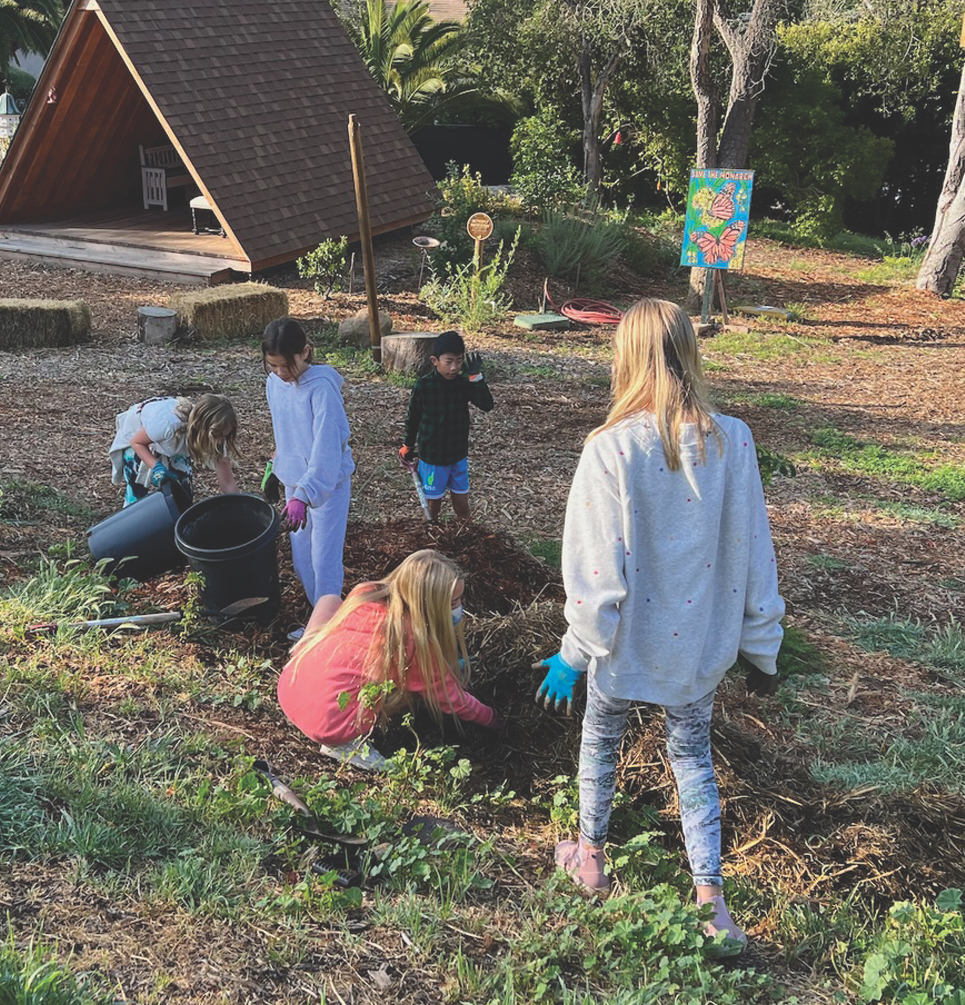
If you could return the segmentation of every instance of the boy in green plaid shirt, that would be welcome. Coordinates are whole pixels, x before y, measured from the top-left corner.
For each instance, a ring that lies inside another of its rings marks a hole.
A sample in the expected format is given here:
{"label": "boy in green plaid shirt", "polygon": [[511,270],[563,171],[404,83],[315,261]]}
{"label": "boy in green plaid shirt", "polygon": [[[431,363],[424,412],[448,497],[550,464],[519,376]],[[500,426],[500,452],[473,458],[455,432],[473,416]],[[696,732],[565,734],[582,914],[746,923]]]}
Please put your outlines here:
{"label": "boy in green plaid shirt", "polygon": [[459,520],[470,520],[468,466],[468,450],[470,419],[469,403],[488,413],[494,406],[493,398],[484,378],[480,353],[466,354],[463,339],[454,330],[438,335],[433,344],[431,359],[434,369],[418,380],[412,392],[406,417],[405,440],[399,454],[404,466],[413,471],[418,455],[418,469],[432,521],[437,521],[446,490],[450,492],[454,511]]}

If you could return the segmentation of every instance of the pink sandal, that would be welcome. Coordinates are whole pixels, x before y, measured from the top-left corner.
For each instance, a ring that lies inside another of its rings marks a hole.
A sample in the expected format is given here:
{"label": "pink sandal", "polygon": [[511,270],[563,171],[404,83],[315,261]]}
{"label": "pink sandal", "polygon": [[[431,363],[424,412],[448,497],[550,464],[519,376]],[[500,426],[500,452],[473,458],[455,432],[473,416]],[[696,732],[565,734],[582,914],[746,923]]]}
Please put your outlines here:
{"label": "pink sandal", "polygon": [[576,884],[591,892],[603,892],[609,889],[610,881],[604,871],[605,857],[603,849],[588,845],[581,836],[578,841],[564,841],[557,843],[555,851],[555,861],[558,867],[564,870]]}
{"label": "pink sandal", "polygon": [[703,926],[704,935],[713,940],[718,935],[723,933],[724,939],[719,943],[713,943],[705,947],[705,952],[708,957],[716,959],[736,956],[742,954],[748,943],[748,936],[736,923],[730,915],[722,894],[718,894],[698,906],[710,905],[713,909],[713,916]]}

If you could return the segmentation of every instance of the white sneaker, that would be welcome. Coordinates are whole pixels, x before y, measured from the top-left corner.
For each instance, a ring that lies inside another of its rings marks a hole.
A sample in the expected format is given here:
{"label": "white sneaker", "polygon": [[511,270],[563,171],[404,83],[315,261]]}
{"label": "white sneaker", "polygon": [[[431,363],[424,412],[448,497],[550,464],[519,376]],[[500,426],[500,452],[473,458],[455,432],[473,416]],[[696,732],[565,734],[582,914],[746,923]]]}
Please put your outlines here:
{"label": "white sneaker", "polygon": [[300,626],[288,633],[287,637],[288,641],[295,643],[301,640],[305,633],[306,629],[304,626]]}
{"label": "white sneaker", "polygon": [[341,745],[331,745],[323,744],[319,747],[322,753],[342,763],[368,771],[384,771],[387,763],[386,759],[364,737],[353,740]]}

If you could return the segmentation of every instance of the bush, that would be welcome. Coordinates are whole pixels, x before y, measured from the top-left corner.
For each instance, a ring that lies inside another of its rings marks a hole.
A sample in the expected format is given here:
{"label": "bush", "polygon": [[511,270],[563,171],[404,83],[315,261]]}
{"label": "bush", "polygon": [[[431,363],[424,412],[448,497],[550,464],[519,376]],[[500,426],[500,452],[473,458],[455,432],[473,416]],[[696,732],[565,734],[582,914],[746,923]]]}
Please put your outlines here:
{"label": "bush", "polygon": [[493,258],[476,272],[473,263],[458,265],[448,271],[446,278],[435,277],[420,290],[421,299],[447,324],[458,325],[468,332],[474,332],[498,320],[512,306],[511,301],[501,290],[516,252],[520,233],[518,229],[507,253],[503,255],[504,244],[500,242]]}
{"label": "bush", "polygon": [[199,338],[241,338],[262,334],[265,326],[272,320],[287,315],[289,303],[287,292],[259,283],[247,282],[174,295],[169,300],[168,306],[178,311],[181,325],[192,327]]}
{"label": "bush", "polygon": [[[439,182],[437,187],[438,201],[437,211],[426,226],[443,244],[431,254],[435,270],[446,269],[471,262],[474,254],[474,240],[467,234],[466,225],[469,217],[478,212],[484,212],[494,217],[508,208],[507,201],[503,195],[489,191],[482,183],[481,173],[473,175],[468,166],[464,165],[461,170],[455,163],[449,163],[447,178]],[[502,221],[494,221],[494,228],[502,225]]]}
{"label": "bush", "polygon": [[629,240],[625,222],[609,218],[596,207],[586,210],[572,209],[568,211],[549,210],[545,215],[539,237],[539,254],[550,276],[572,278],[578,282],[581,276],[594,283],[605,276],[625,249]]}
{"label": "bush", "polygon": [[511,141],[513,172],[509,181],[525,206],[531,207],[564,206],[577,202],[585,196],[585,185],[581,174],[572,161],[571,150],[579,140],[578,133],[566,128],[552,108],[544,107],[537,115],[520,120],[515,129]]}
{"label": "bush", "polygon": [[6,298],[0,300],[0,347],[9,349],[40,346],[53,347],[70,345],[89,339],[91,327],[91,316],[89,308],[82,300],[51,300]]}
{"label": "bush", "polygon": [[348,239],[343,235],[339,240],[329,239],[322,242],[312,251],[296,260],[299,277],[313,279],[316,293],[328,299],[332,292],[342,290],[348,263]]}

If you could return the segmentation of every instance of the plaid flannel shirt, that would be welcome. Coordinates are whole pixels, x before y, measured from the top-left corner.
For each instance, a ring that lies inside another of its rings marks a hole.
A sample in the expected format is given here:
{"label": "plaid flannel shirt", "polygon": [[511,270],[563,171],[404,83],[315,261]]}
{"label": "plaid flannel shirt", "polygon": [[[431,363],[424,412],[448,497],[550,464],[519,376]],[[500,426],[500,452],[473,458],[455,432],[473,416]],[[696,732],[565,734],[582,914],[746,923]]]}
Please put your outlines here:
{"label": "plaid flannel shirt", "polygon": [[468,456],[470,418],[469,403],[486,412],[493,410],[494,402],[484,377],[472,382],[464,373],[451,380],[445,380],[434,368],[430,373],[420,378],[413,389],[406,418],[405,443],[410,449],[418,445],[419,456],[428,464],[450,465]]}

